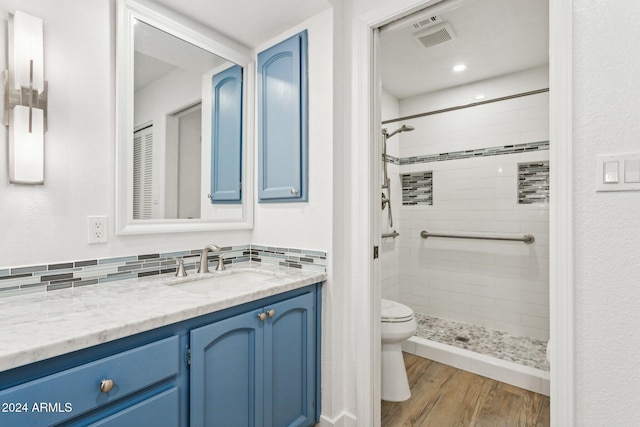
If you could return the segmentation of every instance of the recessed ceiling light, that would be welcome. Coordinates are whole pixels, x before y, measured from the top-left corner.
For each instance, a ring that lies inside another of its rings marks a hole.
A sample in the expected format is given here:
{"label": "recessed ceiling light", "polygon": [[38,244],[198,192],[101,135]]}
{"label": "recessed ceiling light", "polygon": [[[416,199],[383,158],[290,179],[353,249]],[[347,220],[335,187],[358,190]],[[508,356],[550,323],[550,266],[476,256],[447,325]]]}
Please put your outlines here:
{"label": "recessed ceiling light", "polygon": [[453,67],[453,71],[456,72],[461,72],[465,70],[466,69],[466,65],[462,64],[458,64]]}
{"label": "recessed ceiling light", "polygon": [[485,98],[485,94],[481,93],[477,94],[473,97],[477,100],[480,100]]}

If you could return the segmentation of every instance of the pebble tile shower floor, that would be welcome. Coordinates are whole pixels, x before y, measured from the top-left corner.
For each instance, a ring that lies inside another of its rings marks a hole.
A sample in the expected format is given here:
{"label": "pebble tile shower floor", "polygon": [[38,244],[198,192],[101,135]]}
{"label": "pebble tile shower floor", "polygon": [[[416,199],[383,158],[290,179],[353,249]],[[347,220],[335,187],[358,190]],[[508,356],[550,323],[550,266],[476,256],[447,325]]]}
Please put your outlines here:
{"label": "pebble tile shower floor", "polygon": [[416,321],[418,325],[416,335],[429,340],[465,349],[504,360],[539,369],[549,371],[549,364],[546,358],[546,341],[527,337],[516,336],[505,332],[490,329],[470,324],[442,319],[421,314],[415,313]]}

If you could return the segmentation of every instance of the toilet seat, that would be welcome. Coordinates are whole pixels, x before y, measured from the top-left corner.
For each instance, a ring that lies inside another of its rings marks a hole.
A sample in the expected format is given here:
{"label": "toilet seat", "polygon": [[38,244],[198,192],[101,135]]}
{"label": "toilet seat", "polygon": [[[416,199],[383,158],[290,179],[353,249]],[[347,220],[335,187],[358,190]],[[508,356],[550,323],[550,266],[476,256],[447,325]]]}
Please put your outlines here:
{"label": "toilet seat", "polygon": [[412,309],[404,305],[394,301],[383,299],[381,299],[381,321],[384,323],[396,323],[409,322],[414,318],[414,314]]}

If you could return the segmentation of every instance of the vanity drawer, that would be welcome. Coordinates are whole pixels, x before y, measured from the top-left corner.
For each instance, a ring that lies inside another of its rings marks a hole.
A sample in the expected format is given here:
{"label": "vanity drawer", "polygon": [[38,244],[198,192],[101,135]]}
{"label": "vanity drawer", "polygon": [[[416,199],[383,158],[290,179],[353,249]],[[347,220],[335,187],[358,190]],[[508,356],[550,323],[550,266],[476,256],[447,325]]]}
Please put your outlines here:
{"label": "vanity drawer", "polygon": [[[23,426],[33,426],[48,425],[72,418],[162,381],[176,375],[179,371],[180,349],[178,335],[168,338],[35,380],[11,388],[0,392],[0,425]],[[101,391],[102,380],[112,380],[113,384],[110,390]]]}
{"label": "vanity drawer", "polygon": [[96,423],[90,424],[90,427],[111,427],[134,426],[175,427],[179,425],[179,413],[177,409],[179,404],[179,397],[178,388],[175,387],[123,410],[115,414]]}

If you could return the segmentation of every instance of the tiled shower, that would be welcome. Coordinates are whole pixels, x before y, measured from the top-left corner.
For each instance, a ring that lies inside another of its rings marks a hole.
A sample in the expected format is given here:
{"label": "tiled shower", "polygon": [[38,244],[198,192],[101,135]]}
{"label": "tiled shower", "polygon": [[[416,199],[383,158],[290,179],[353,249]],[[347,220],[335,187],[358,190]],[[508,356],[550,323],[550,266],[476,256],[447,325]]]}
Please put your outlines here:
{"label": "tiled shower", "polygon": [[[545,344],[549,337],[549,213],[548,209],[549,191],[548,92],[542,92],[484,105],[384,124],[391,131],[404,124],[414,127],[416,131],[402,134],[398,140],[389,142],[388,167],[392,183],[392,206],[398,237],[382,239],[382,296],[411,306],[421,323],[418,334],[427,330],[433,332],[426,338],[469,349],[537,368],[548,369],[544,355]],[[383,120],[418,114],[429,109],[433,101],[427,95],[398,102],[386,95],[383,99]],[[526,234],[535,235],[534,243],[438,238],[423,239],[419,234],[423,229],[433,233],[481,236],[521,237]],[[522,80],[530,83],[546,70],[521,75]],[[387,212],[382,212],[382,233],[392,231],[387,222]],[[515,356],[506,347],[516,347]]]}

